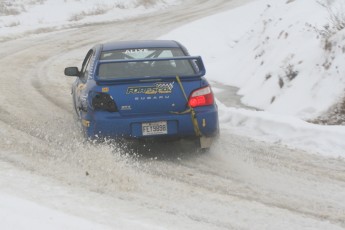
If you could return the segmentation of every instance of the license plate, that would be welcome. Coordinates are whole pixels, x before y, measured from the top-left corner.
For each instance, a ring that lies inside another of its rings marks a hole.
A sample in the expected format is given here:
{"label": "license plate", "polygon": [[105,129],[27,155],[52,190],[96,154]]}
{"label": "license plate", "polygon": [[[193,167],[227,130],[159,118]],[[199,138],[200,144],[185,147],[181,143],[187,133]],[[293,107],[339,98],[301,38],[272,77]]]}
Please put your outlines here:
{"label": "license plate", "polygon": [[160,122],[142,123],[142,133],[144,136],[155,135],[160,135],[167,134],[168,132],[167,125],[167,121],[160,121]]}

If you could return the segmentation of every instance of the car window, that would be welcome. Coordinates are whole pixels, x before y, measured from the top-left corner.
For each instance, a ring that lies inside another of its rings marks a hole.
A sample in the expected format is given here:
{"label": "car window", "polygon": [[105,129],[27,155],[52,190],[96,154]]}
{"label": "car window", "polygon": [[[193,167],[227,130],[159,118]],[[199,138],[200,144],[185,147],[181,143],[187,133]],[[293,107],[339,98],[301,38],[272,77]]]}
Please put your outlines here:
{"label": "car window", "polygon": [[80,79],[84,82],[88,79],[90,69],[91,65],[90,66],[90,61],[94,53],[93,49],[89,50],[83,62],[82,66]]}
{"label": "car window", "polygon": [[131,62],[111,63],[104,63],[99,66],[98,73],[98,78],[103,79],[125,78],[151,76],[153,77],[166,76],[177,76],[175,75],[187,76],[195,74],[195,69],[192,65],[190,60],[168,60],[146,61],[133,61],[134,59],[157,58],[165,58],[185,56],[182,50],[178,48],[148,48],[146,49],[126,49],[103,52],[102,51],[100,60],[132,60]]}

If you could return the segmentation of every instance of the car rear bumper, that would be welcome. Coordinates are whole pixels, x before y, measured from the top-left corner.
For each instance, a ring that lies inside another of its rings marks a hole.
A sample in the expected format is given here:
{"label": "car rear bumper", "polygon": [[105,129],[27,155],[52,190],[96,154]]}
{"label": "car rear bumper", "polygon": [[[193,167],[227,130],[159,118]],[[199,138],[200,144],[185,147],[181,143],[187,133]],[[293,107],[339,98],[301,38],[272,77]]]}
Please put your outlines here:
{"label": "car rear bumper", "polygon": [[[82,118],[85,132],[88,138],[101,138],[105,137],[112,138],[126,138],[147,139],[158,138],[156,139],[173,138],[191,138],[196,137],[192,120],[190,113],[184,114],[155,114],[141,115],[123,116],[119,113],[114,113],[99,111],[95,111],[92,113],[86,113]],[[202,135],[208,137],[216,136],[219,132],[218,112],[216,106],[206,106],[208,107],[197,108],[195,109],[196,113],[196,118]],[[151,135],[144,135],[142,125],[143,123],[158,122],[160,121],[167,122],[167,134]]]}

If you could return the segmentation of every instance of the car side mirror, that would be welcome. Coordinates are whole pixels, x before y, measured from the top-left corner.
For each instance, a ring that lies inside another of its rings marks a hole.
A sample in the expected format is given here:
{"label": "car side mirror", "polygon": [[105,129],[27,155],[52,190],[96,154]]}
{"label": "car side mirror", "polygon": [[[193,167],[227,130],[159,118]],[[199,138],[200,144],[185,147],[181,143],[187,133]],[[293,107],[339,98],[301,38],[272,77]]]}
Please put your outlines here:
{"label": "car side mirror", "polygon": [[79,77],[80,73],[78,67],[67,67],[66,69],[65,67],[64,74],[67,76],[75,76]]}

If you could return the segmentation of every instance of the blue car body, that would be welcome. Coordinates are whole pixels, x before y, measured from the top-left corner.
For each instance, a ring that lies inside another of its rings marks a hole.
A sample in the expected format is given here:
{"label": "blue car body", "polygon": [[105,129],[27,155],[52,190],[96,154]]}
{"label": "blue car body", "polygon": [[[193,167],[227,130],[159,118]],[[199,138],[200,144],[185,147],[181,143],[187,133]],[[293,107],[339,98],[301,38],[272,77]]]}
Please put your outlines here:
{"label": "blue car body", "polygon": [[201,140],[201,148],[208,148],[213,139],[219,134],[218,112],[211,88],[205,77],[206,70],[200,56],[190,56],[186,48],[176,41],[154,40],[148,41],[122,41],[96,45],[88,51],[80,70],[76,67],[69,67],[65,69],[65,75],[77,77],[72,87],[73,102],[75,111],[82,125],[84,132],[88,138],[109,138],[162,139],[177,139],[184,138]]}

